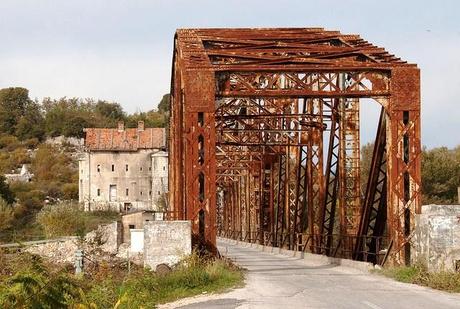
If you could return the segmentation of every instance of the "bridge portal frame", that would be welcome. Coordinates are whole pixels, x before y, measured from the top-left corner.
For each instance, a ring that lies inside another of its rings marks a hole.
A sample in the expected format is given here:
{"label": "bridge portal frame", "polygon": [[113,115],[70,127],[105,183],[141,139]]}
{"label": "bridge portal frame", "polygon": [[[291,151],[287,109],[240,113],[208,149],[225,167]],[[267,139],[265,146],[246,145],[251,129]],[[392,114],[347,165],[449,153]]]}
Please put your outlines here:
{"label": "bridge portal frame", "polygon": [[[336,31],[326,31],[321,28],[275,28],[271,29],[178,29],[175,35],[172,73],[169,138],[170,209],[174,214],[173,219],[191,220],[194,242],[215,251],[217,230],[222,227],[257,232],[269,231],[274,238],[289,233],[307,232],[323,236],[324,242],[338,229],[340,234],[361,237],[382,236],[385,230],[393,245],[391,257],[395,264],[408,264],[410,257],[410,246],[415,214],[420,212],[421,185],[420,102],[420,72],[416,65],[407,63],[355,35],[344,35]],[[360,98],[373,98],[383,107],[366,194],[361,198],[359,186],[359,103]],[[356,259],[366,243],[358,241],[353,244]],[[325,130],[329,132],[327,158],[323,158]]]}

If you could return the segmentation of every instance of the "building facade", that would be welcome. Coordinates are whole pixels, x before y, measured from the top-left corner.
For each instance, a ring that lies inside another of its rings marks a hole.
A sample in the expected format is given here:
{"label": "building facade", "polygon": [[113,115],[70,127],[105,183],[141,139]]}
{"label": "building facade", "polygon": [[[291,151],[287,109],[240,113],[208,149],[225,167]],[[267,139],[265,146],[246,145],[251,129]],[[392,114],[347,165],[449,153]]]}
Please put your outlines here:
{"label": "building facade", "polygon": [[85,128],[85,151],[79,161],[79,202],[85,205],[85,210],[91,211],[96,210],[112,210],[123,212],[138,210],[152,210],[161,211],[167,206],[168,178],[168,154],[165,150],[166,146],[165,128],[144,128],[143,122],[139,122],[138,128],[124,128],[124,123],[119,123],[117,128],[113,129],[101,128]]}

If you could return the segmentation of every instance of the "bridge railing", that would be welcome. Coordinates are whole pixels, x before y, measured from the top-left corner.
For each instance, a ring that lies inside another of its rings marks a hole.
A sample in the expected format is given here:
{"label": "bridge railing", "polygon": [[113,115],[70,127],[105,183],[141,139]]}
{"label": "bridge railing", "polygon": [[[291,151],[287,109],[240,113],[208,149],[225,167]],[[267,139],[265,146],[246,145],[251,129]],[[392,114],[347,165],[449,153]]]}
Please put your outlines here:
{"label": "bridge railing", "polygon": [[[364,261],[376,264],[383,265],[385,262],[392,244],[387,237],[379,237],[344,235],[337,234],[325,235],[302,233],[286,233],[278,234],[270,232],[251,232],[235,230],[222,230],[217,233],[220,237],[267,246],[276,247],[298,251],[325,255],[334,257]],[[361,245],[357,246],[358,242]]]}

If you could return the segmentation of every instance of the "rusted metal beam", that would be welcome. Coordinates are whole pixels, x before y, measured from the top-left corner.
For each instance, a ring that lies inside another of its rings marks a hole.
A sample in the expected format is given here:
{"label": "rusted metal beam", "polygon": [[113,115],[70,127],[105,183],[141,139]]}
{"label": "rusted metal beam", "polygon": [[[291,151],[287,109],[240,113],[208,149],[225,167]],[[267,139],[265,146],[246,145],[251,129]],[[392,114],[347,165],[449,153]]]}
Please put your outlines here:
{"label": "rusted metal beam", "polygon": [[357,236],[358,240],[355,245],[354,254],[354,259],[363,260],[363,252],[367,252],[371,254],[372,262],[377,263],[377,240],[383,236],[386,225],[387,213],[387,194],[386,143],[386,117],[384,108],[382,106],[374,147],[370,170],[362,209],[360,225]]}

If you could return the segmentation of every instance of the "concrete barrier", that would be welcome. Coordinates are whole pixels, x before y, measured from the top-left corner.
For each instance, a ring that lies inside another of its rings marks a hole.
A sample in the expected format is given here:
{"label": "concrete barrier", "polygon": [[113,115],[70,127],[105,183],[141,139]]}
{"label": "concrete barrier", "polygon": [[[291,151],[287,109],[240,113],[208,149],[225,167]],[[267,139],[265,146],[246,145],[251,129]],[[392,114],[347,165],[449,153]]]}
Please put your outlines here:
{"label": "concrete barrier", "polygon": [[165,263],[171,266],[179,261],[181,257],[188,255],[192,252],[191,237],[191,221],[147,221],[144,225],[144,246],[143,250],[144,254],[144,266],[147,266],[154,270],[157,265]]}
{"label": "concrete barrier", "polygon": [[276,247],[268,246],[240,241],[231,239],[223,238],[218,238],[225,242],[240,245],[246,247],[254,248],[260,251],[275,254],[285,255],[286,256],[299,258],[314,264],[327,264],[338,265],[351,268],[367,273],[375,269],[374,265],[372,263],[339,258],[331,257],[324,255],[317,254],[299,251],[290,250]]}

